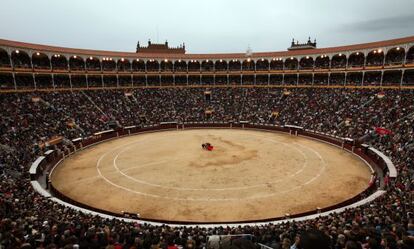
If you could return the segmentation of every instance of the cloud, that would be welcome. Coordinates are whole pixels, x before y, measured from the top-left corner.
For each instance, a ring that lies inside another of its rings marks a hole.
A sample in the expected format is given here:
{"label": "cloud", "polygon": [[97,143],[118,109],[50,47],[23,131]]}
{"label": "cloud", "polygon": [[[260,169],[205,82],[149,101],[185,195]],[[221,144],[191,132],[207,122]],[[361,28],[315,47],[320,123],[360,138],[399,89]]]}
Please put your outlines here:
{"label": "cloud", "polygon": [[343,31],[362,32],[380,32],[398,30],[402,30],[409,29],[411,30],[414,25],[414,15],[400,15],[402,16],[386,17],[356,22],[344,25],[342,29]]}

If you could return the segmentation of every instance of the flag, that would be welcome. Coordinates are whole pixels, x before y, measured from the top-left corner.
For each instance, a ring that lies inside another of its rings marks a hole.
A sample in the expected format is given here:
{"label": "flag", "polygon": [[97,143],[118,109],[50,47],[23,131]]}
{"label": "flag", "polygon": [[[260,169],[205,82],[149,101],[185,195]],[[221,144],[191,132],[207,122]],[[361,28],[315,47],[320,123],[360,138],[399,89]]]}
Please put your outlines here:
{"label": "flag", "polygon": [[392,131],[385,128],[379,127],[375,127],[375,132],[379,135],[383,136],[384,135],[391,135],[392,133]]}

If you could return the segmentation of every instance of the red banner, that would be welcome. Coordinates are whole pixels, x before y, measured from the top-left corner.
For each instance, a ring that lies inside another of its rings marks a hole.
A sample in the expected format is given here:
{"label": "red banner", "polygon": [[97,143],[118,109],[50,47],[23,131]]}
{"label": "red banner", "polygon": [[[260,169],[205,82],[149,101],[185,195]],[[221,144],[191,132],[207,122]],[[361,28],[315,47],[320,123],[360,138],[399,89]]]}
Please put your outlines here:
{"label": "red banner", "polygon": [[375,132],[380,135],[388,135],[392,134],[392,131],[385,128],[379,127],[375,127]]}

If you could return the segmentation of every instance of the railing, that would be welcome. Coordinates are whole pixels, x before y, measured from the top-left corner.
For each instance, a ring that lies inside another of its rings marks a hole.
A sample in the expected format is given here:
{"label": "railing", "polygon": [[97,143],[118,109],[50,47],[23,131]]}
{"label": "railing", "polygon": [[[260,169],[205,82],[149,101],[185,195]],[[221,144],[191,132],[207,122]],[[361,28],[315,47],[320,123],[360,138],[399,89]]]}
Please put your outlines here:
{"label": "railing", "polygon": [[[111,131],[99,132],[90,137],[84,138],[79,138],[72,140],[74,146],[64,155],[58,155],[55,153],[50,153],[45,159],[48,163],[44,168],[53,167],[51,174],[53,174],[53,169],[58,166],[58,162],[61,159],[87,147],[112,139],[124,136],[150,132],[155,132],[165,130],[169,130],[211,128],[222,128],[231,129],[235,128],[242,129],[254,129],[273,132],[282,132],[297,136],[303,136],[323,141],[327,143],[332,144],[359,156],[367,162],[373,170],[383,173],[396,170],[389,167],[395,167],[389,163],[392,162],[381,153],[381,155],[365,146],[357,144],[351,139],[346,139],[338,137],[333,137],[316,131],[304,130],[302,127],[290,125],[281,126],[258,124],[254,124],[246,122],[213,123],[195,122],[187,123],[167,122],[162,124],[143,127],[132,126],[121,129]],[[370,184],[366,189],[354,197],[331,206],[315,210],[289,215],[289,217],[276,217],[268,219],[245,221],[242,222],[273,222],[283,220],[289,218],[295,218],[323,213],[324,212],[336,210],[349,206],[366,198],[377,190],[376,184]],[[53,186],[53,181],[50,185],[51,194],[56,197],[70,204],[100,213],[110,215],[115,217],[126,218],[125,214],[111,212],[87,205],[76,201],[66,196],[60,192]],[[174,221],[175,224],[218,224],[214,222],[202,222]],[[139,218],[139,220],[153,222],[168,223],[171,221],[163,220]],[[224,223],[229,224],[236,224],[241,222],[221,222],[220,224]],[[132,218],[130,213],[127,218]]]}

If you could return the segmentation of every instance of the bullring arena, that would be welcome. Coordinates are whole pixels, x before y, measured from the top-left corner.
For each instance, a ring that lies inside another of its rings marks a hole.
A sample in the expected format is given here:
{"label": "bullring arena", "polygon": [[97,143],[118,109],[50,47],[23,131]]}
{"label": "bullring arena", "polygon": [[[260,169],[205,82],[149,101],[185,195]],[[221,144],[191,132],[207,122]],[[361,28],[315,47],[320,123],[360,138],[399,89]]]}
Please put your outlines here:
{"label": "bullring arena", "polygon": [[[367,188],[371,175],[371,170],[362,160],[342,149],[322,142],[286,134],[253,130],[229,129],[193,129],[156,132],[124,137],[99,144],[81,151],[66,159],[52,172],[52,183],[57,190],[68,197],[89,206],[116,213],[128,212],[140,214],[141,218],[174,222],[235,222],[260,220],[311,211],[333,205],[354,197]],[[214,146],[214,150],[208,151],[201,149],[202,141],[208,141]]]}
{"label": "bullring arena", "polygon": [[[125,39],[105,27],[105,36],[99,36],[93,22],[83,23],[83,18],[62,18],[61,13],[78,13],[68,7],[54,10],[53,29],[64,30],[59,21],[68,19],[76,31],[86,28],[85,35],[76,35],[75,39],[96,37],[91,49],[60,47],[48,32],[44,44],[29,43],[5,36],[0,42],[0,248],[34,248],[225,249],[350,249],[369,248],[406,249],[414,246],[414,36],[400,37],[389,36],[358,39],[339,26],[343,36],[329,31],[336,38],[346,37],[356,42],[321,48],[313,37],[301,41],[293,39],[286,50],[255,52],[249,48],[245,52],[222,52],[222,46],[214,47],[210,36],[197,36],[213,50],[187,53],[189,42],[176,45],[177,39],[163,42],[134,42],[132,51],[97,50],[99,46],[116,38]],[[194,12],[197,18],[188,18],[187,13],[179,15],[180,5],[174,2],[168,12],[174,15],[174,33],[180,34],[186,23],[207,22],[217,30],[224,27],[226,35],[234,31],[240,1],[224,13],[232,18],[228,27],[221,17],[202,18],[199,8]],[[277,9],[282,2],[263,4],[249,3],[249,9],[259,5],[267,10],[254,17],[248,13],[239,16],[246,21],[257,21],[252,30],[244,26],[241,34],[267,27],[262,17],[269,15],[282,26],[297,22],[273,14],[270,5]],[[144,16],[147,2],[129,15],[113,10],[103,18],[127,30],[121,21]],[[39,17],[23,18],[19,13],[49,16],[47,12],[53,5],[46,8],[22,12],[20,7],[10,11],[5,24],[28,20],[35,21]],[[313,26],[314,17],[298,14],[299,7],[326,20],[318,4],[305,2],[291,11]],[[333,3],[331,13],[344,13],[328,22],[347,16],[356,20],[368,20],[367,16],[355,17]],[[355,1],[351,12],[387,14],[370,6],[364,11],[358,7],[365,3]],[[258,36],[251,39],[274,45],[286,37],[278,36],[268,40]],[[393,5],[397,9],[410,9],[407,4],[384,3],[375,6]],[[150,25],[160,19],[152,16],[139,24]],[[371,19],[379,27],[392,19]],[[197,31],[207,31],[204,25],[197,25]],[[122,14],[122,18],[111,19],[113,13]],[[355,22],[363,30],[368,23]],[[321,44],[337,44],[324,38]],[[91,17],[96,14],[82,7]],[[270,21],[272,32],[278,27]],[[210,20],[222,22],[216,26]]]}

